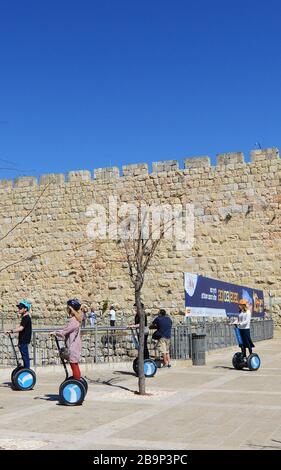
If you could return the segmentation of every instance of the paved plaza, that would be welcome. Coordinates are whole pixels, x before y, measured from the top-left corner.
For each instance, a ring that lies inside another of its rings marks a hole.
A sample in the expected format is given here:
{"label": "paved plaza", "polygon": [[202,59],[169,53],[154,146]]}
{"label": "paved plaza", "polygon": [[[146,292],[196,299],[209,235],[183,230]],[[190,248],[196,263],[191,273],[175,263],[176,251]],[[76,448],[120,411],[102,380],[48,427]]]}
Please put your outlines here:
{"label": "paved plaza", "polygon": [[87,367],[82,370],[89,379],[89,389],[84,405],[76,407],[66,407],[58,404],[58,387],[64,376],[63,368],[51,366],[37,369],[37,383],[34,390],[26,392],[13,391],[10,387],[10,369],[2,369],[0,373],[0,449],[94,449],[98,450],[115,449],[163,450],[216,449],[281,449],[281,335],[272,340],[256,343],[256,351],[261,355],[262,365],[258,372],[238,371],[232,368],[231,359],[236,347],[208,353],[206,366],[192,366],[190,361],[176,361],[171,369],[161,369],[153,379],[147,379],[147,391],[153,395],[145,397],[136,396],[133,392],[137,389],[137,378],[132,374],[131,363],[107,364]]}

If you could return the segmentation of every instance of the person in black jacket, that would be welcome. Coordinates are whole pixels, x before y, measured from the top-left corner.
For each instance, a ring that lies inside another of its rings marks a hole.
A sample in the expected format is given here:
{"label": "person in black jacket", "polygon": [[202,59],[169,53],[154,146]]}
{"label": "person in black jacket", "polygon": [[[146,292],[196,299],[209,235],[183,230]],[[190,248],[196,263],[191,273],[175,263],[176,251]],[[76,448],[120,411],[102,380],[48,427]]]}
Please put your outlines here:
{"label": "person in black jacket", "polygon": [[30,368],[30,363],[29,352],[28,347],[31,341],[32,333],[32,323],[31,318],[29,313],[31,306],[31,304],[25,300],[21,300],[17,306],[19,310],[18,310],[21,317],[21,321],[19,326],[13,330],[10,331],[11,334],[18,333],[18,343],[19,349],[23,360],[24,368]]}
{"label": "person in black jacket", "polygon": [[[144,340],[144,359],[149,359],[150,355],[149,356],[148,344],[147,346],[149,330],[147,324],[147,316],[145,312],[145,321]],[[140,318],[138,313],[136,312],[134,320],[135,325],[129,325],[130,328],[136,328],[137,330],[138,338],[139,340],[139,334]],[[144,305],[145,304],[141,303],[142,308],[144,311]],[[136,304],[134,304],[135,309],[136,308]]]}

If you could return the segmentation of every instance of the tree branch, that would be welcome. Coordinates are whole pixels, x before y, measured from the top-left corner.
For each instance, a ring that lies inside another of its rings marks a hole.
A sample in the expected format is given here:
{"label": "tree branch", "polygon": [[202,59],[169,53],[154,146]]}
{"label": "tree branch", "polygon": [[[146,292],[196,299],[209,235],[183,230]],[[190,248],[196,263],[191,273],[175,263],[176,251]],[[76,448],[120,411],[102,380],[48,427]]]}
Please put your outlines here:
{"label": "tree branch", "polygon": [[[29,256],[22,258],[9,264],[4,266],[5,267],[0,268],[0,273],[9,268],[18,264],[20,264],[26,261],[31,261],[36,258],[38,258],[46,254],[52,253],[59,252],[73,251],[74,249],[72,248],[58,248],[56,249],[50,250],[46,250],[42,252],[29,255]],[[81,248],[80,247],[93,242],[89,241],[87,241],[87,242],[79,244],[75,249]]]}
{"label": "tree branch", "polygon": [[2,241],[10,235],[16,228],[24,222],[35,209],[43,195],[51,183],[50,181],[44,188],[35,202],[32,208],[22,219],[22,220],[17,223],[1,238],[0,237],[0,242]]}

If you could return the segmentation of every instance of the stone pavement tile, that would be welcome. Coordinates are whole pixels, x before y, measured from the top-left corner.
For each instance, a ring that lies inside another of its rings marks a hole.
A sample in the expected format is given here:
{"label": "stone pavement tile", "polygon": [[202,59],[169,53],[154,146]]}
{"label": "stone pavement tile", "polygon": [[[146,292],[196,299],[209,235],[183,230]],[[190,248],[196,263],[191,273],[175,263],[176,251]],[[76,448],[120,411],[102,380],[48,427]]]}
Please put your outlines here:
{"label": "stone pavement tile", "polygon": [[[162,440],[140,439],[138,438],[137,431],[130,439],[126,438],[121,438],[110,436],[110,442],[111,446],[117,446],[118,449],[121,446],[128,449],[139,450],[141,449],[146,450],[152,449],[157,450],[167,450],[171,449],[178,450],[188,450],[188,447],[186,443],[180,442],[171,441],[166,439]],[[98,445],[98,443],[94,444],[94,443],[90,446]],[[100,445],[104,446],[104,443],[100,444]]]}
{"label": "stone pavement tile", "polygon": [[[230,423],[231,427],[236,421],[235,422],[236,419],[238,424],[240,422],[235,415],[234,417],[233,414],[233,410],[221,410],[218,408],[215,410],[211,410],[206,407],[205,409],[201,409],[201,413],[200,414],[196,419],[196,425],[205,425],[206,423],[210,424],[219,425],[229,425]],[[192,403],[188,405],[193,407]]]}
{"label": "stone pavement tile", "polygon": [[275,449],[281,449],[281,442],[278,444],[273,442],[271,436],[272,436],[272,432],[270,431],[258,430],[250,434],[250,436],[246,435],[245,442],[244,446],[248,448],[253,450],[270,448]]}
{"label": "stone pavement tile", "polygon": [[279,376],[281,373],[281,367],[275,367],[273,366],[275,365],[271,364],[272,367],[262,367],[262,368],[258,374],[260,375],[258,376],[268,377],[275,376]]}
{"label": "stone pavement tile", "polygon": [[[235,409],[232,409],[232,415],[227,421],[227,423],[230,427],[231,425],[232,430],[230,433],[230,434],[235,430],[238,428],[240,428],[243,423],[246,425],[248,423],[249,419],[248,415],[246,415],[242,412]],[[223,436],[226,437],[226,436],[227,435]]]}
{"label": "stone pavement tile", "polygon": [[199,425],[195,421],[194,426],[196,430],[197,428],[197,432],[192,435],[187,436],[189,443],[206,444],[218,446],[224,439],[226,435],[233,431],[233,426],[227,424],[217,425],[211,424]]}
{"label": "stone pavement tile", "polygon": [[272,434],[270,437],[269,441],[268,439],[268,444],[274,445],[278,446],[279,449],[281,449],[281,426],[279,426]]}
{"label": "stone pavement tile", "polygon": [[24,439],[4,438],[0,438],[0,450],[27,450],[42,449],[47,447],[48,446],[48,442],[43,440],[29,439]]}
{"label": "stone pavement tile", "polygon": [[48,429],[48,433],[55,433],[63,430],[68,429],[71,434],[80,434],[96,428],[102,425],[108,424],[121,416],[126,416],[137,411],[135,409],[141,409],[140,405],[134,404],[108,403],[106,407],[96,407],[90,402],[85,401],[83,406],[75,407],[69,407],[59,406],[54,402],[47,402],[45,410],[41,410],[37,413],[35,407],[33,415],[19,419],[15,416],[13,420],[6,425],[6,429],[11,429],[14,425],[19,430],[27,430],[30,432],[44,432]]}
{"label": "stone pavement tile", "polygon": [[277,423],[281,424],[281,409],[277,410],[278,409],[271,409],[273,410],[267,409],[260,409],[257,418],[260,422],[265,424],[269,423],[273,426],[275,423],[279,424]]}
{"label": "stone pavement tile", "polygon": [[[163,373],[160,369],[155,377],[151,385],[158,388],[162,387],[166,389],[184,389],[193,388],[209,382],[214,379],[215,376],[209,373],[205,369],[204,373],[199,374],[199,373],[194,374],[190,373],[183,374],[178,371],[173,372],[172,370],[168,370]],[[147,381],[147,387],[150,388],[150,381]]]}
{"label": "stone pavement tile", "polygon": [[[125,445],[116,445],[116,443],[111,444],[110,441],[108,443],[98,444],[93,443],[90,447],[88,446],[83,447],[82,445],[79,449],[80,450],[107,450],[112,451],[117,450],[124,451],[129,450],[129,449],[128,445],[124,444]],[[142,450],[141,448],[138,449]]]}
{"label": "stone pavement tile", "polygon": [[[170,411],[166,409],[161,413],[157,414],[157,419],[153,418],[148,418],[137,424],[137,433],[138,439],[142,439],[147,440],[149,434],[149,439],[154,440],[170,440],[182,442],[186,441],[186,435],[195,432],[191,424],[196,421],[199,411],[198,409],[190,409],[188,410],[182,409],[180,405],[178,408],[173,407]],[[136,433],[136,429],[133,425],[125,429],[112,434],[112,437],[125,438],[129,439]]]}
{"label": "stone pavement tile", "polygon": [[255,446],[261,446],[266,445],[267,442],[271,437],[274,430],[279,428],[279,423],[277,426],[270,423],[266,424],[260,420],[250,418],[243,422],[241,419],[241,425],[234,432],[229,434],[222,442],[222,445],[240,445],[247,448],[255,448]]}
{"label": "stone pavement tile", "polygon": [[[68,448],[117,449],[140,448],[146,449],[159,447],[164,449],[168,443],[175,448],[206,449],[253,449],[256,445],[268,448],[280,445],[280,441],[281,405],[281,366],[280,340],[258,344],[263,360],[261,369],[256,373],[231,369],[231,359],[233,354],[231,350],[215,352],[207,356],[207,365],[202,367],[174,367],[170,370],[159,370],[154,378],[147,381],[147,389],[156,395],[149,398],[137,397],[121,388],[137,389],[137,378],[131,375],[131,365],[118,365],[114,368],[100,367],[87,368],[87,375],[95,380],[89,384],[89,392],[82,407],[59,407],[56,401],[59,385],[65,377],[60,367],[53,372],[50,368],[38,368],[38,382],[34,391],[26,392],[13,392],[3,384],[9,380],[10,370],[1,371],[0,396],[0,418],[1,422],[0,439],[15,439],[18,444],[22,440],[42,441],[45,448]],[[111,380],[114,387],[101,382]],[[67,427],[68,433],[64,434]]]}
{"label": "stone pavement tile", "polygon": [[[217,442],[218,436],[221,440],[225,435],[225,433],[232,431],[233,427],[223,423],[222,425],[216,424],[209,424],[207,415],[203,421],[199,409],[200,408],[185,410],[183,405],[177,409],[174,407],[170,411],[168,410],[158,416],[158,423],[153,420],[147,419],[138,424],[137,431],[138,439],[147,440],[149,428],[149,438],[153,441],[170,441],[182,443],[197,442],[202,438],[205,443],[210,443]],[[117,433],[112,434],[112,438],[130,439],[135,430],[132,426]],[[162,421],[163,425],[159,426]]]}
{"label": "stone pavement tile", "polygon": [[[235,380],[231,382],[231,388],[235,390],[242,391],[244,390],[256,392],[257,391],[270,391],[274,390],[276,391],[280,390],[281,394],[281,375],[272,376],[258,375],[254,372],[248,374],[243,376],[238,377]],[[222,391],[225,389],[230,389],[229,384],[224,384],[220,387]]]}
{"label": "stone pavement tile", "polygon": [[217,449],[221,449],[226,447],[230,447],[232,449],[246,448],[246,440],[248,439],[247,430],[244,426],[241,426],[234,431],[226,436],[218,445]]}
{"label": "stone pavement tile", "polygon": [[254,392],[249,394],[240,394],[234,390],[233,393],[223,393],[223,390],[221,393],[217,392],[208,391],[208,393],[200,395],[200,397],[196,397],[195,400],[197,404],[200,402],[204,403],[210,406],[220,404],[223,406],[229,405],[234,407],[240,405],[245,407],[248,405],[252,405],[253,407],[256,405],[272,407],[272,406],[276,406],[281,408],[281,401],[279,395],[271,395],[255,394]]}

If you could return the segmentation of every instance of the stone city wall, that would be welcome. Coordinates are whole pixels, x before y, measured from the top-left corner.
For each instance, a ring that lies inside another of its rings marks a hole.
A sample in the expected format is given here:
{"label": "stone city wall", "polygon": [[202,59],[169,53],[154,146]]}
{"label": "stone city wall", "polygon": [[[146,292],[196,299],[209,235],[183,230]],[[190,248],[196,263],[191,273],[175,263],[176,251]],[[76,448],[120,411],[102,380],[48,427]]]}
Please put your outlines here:
{"label": "stone city wall", "polygon": [[[280,261],[281,245],[280,211],[281,203],[281,162],[277,148],[251,151],[251,162],[245,162],[242,152],[218,154],[216,166],[211,166],[209,156],[185,158],[183,169],[176,160],[155,162],[151,174],[146,163],[123,166],[121,175],[118,167],[96,169],[93,176],[90,171],[71,171],[66,178],[63,174],[42,175],[39,181],[34,177],[22,177],[15,180],[0,180],[0,231],[1,240],[0,279],[2,320],[6,324],[15,321],[15,305],[20,298],[27,298],[33,303],[32,314],[37,325],[61,324],[66,320],[65,303],[68,298],[77,297],[92,304],[97,311],[99,324],[108,324],[108,311],[102,313],[103,306],[115,304],[117,312],[117,324],[125,324],[132,316],[134,296],[122,247],[116,241],[88,239],[86,230],[91,218],[87,214],[87,208],[95,202],[107,206],[109,196],[118,197],[118,205],[141,200],[149,204],[193,204],[195,220],[194,244],[191,249],[177,250],[170,240],[162,241],[147,273],[143,293],[143,299],[149,315],[154,316],[159,307],[165,308],[177,321],[181,321],[184,307],[183,282],[183,272],[191,272],[264,290],[266,301],[272,293],[274,319],[276,323],[280,323],[281,303],[281,265]],[[27,218],[5,238],[9,230],[24,217]],[[41,191],[45,191],[37,204]]]}

